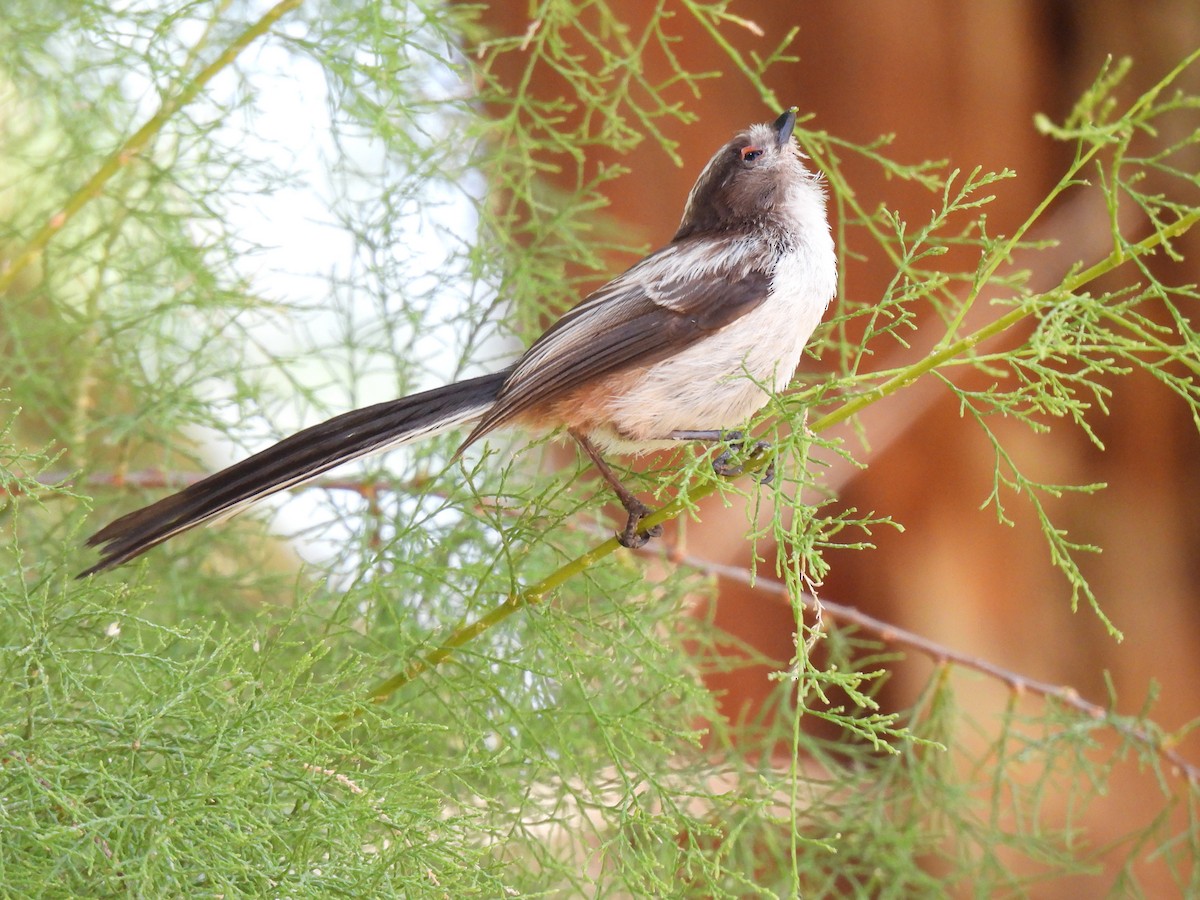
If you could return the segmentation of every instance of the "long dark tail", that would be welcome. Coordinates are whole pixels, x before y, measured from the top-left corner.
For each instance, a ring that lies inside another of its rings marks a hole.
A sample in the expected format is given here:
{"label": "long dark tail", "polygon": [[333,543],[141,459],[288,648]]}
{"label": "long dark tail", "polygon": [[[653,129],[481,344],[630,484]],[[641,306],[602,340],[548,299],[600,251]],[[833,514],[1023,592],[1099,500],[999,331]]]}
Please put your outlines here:
{"label": "long dark tail", "polygon": [[79,574],[79,578],[122,564],[179,533],[216,518],[231,515],[244,506],[283,489],[303,483],[340,464],[434,434],[480,417],[493,403],[509,371],[495,373],[349,412],[307,429],[155,503],[116,519],[86,540],[89,546],[101,546],[101,561]]}

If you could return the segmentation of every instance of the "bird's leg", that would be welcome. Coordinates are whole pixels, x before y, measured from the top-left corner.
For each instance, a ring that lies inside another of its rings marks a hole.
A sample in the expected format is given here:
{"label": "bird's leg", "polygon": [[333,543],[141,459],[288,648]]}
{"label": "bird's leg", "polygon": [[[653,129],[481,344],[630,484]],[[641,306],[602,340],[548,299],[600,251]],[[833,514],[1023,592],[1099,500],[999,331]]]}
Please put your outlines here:
{"label": "bird's leg", "polygon": [[568,431],[588,456],[595,467],[617,496],[628,515],[626,527],[616,535],[619,543],[628,548],[635,549],[642,547],[652,538],[662,535],[662,525],[656,525],[640,532],[638,527],[640,521],[652,511],[621,483],[596,448],[582,433],[572,428]]}
{"label": "bird's leg", "polygon": [[[670,436],[674,440],[712,442],[729,442],[729,447],[714,459],[712,464],[715,472],[722,477],[733,477],[741,474],[744,470],[744,464],[732,462],[733,454],[742,452],[745,445],[744,437],[741,431],[705,430],[673,431]],[[757,440],[749,452],[750,459],[756,458],[771,448],[771,444],[764,440]],[[771,483],[775,474],[775,463],[772,459],[758,480],[764,485]]]}

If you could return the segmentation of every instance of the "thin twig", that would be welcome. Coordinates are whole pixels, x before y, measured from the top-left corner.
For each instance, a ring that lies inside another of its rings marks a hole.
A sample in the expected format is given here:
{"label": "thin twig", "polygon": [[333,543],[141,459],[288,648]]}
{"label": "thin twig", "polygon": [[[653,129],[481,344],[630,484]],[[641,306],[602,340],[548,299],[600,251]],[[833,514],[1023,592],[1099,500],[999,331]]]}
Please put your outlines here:
{"label": "thin twig", "polygon": [[[452,492],[432,487],[436,475],[417,475],[401,480],[385,478],[371,479],[326,476],[313,479],[292,489],[309,488],[353,493],[360,496],[377,509],[379,496],[389,494],[428,494],[450,500]],[[210,472],[166,471],[154,468],[124,472],[94,472],[83,477],[77,484],[89,487],[183,490],[211,476]],[[521,511],[525,508],[515,501],[500,497],[488,498],[478,498],[472,507],[476,509]],[[72,472],[57,470],[42,473],[36,476],[36,482],[47,487],[58,487],[70,483],[75,476]],[[25,492],[19,482],[8,485],[0,485],[0,496],[17,496]]]}
{"label": "thin twig", "polygon": [[[1017,695],[1029,693],[1052,698],[1094,720],[1105,722],[1124,736],[1153,749],[1193,784],[1200,784],[1200,766],[1193,764],[1141,726],[1114,718],[1113,711],[1083,698],[1075,688],[1037,680],[1005,668],[979,657],[955,650],[945,645],[872,616],[850,606],[821,597],[819,603],[824,612],[840,623],[856,625],[887,644],[912,649],[940,664],[946,663],[979,672],[1005,685]],[[715,562],[683,553],[674,553],[668,548],[658,552],[674,564],[685,565],[711,575],[739,582],[791,606],[791,597],[785,583],[758,577],[745,568]],[[800,600],[808,610],[816,607],[816,599],[805,594]]]}

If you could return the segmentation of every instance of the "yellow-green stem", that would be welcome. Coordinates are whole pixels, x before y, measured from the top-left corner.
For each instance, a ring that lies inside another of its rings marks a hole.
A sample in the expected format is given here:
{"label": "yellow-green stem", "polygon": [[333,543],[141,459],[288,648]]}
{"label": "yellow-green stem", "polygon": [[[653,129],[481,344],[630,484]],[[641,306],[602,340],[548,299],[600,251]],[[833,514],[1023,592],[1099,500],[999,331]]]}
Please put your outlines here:
{"label": "yellow-green stem", "polygon": [[[519,610],[539,602],[549,593],[621,546],[616,539],[612,538],[560,567],[541,581],[513,595],[482,616],[453,630],[436,648],[417,659],[404,670],[375,685],[368,694],[372,702],[382,702],[398,690],[446,660],[458,649]],[[873,403],[885,398],[984,341],[1003,332],[1032,315],[1040,307],[1033,303],[1016,308],[972,333],[932,352],[921,360],[902,370],[872,390],[852,398],[831,412],[810,423],[810,431],[820,432],[848,419]],[[1076,291],[1101,275],[1183,233],[1200,221],[1200,213],[1192,213],[1126,249],[1117,248],[1104,259],[1072,276],[1055,293]],[[713,493],[718,488],[715,482],[690,491],[688,500],[674,500],[644,519],[643,525],[650,527],[677,517],[696,501]],[[745,473],[751,474],[765,467],[769,461],[769,455],[746,462]]]}

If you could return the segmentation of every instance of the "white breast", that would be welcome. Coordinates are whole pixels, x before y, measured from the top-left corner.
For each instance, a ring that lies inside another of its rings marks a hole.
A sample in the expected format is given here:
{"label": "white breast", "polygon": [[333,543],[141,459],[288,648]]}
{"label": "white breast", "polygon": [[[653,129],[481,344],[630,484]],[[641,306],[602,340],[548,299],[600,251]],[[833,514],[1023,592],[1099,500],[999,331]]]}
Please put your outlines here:
{"label": "white breast", "polygon": [[613,405],[611,428],[592,434],[593,439],[607,449],[632,452],[670,445],[669,433],[681,430],[716,430],[737,427],[769,400],[767,390],[780,391],[790,382],[805,346],[836,291],[836,256],[825,219],[823,198],[815,184],[796,199],[798,222],[819,223],[819,227],[799,229],[796,246],[781,256],[774,271],[770,297],[754,310],[686,350],[651,367]]}

